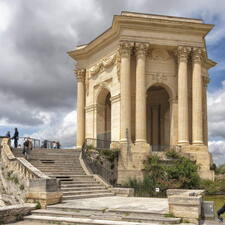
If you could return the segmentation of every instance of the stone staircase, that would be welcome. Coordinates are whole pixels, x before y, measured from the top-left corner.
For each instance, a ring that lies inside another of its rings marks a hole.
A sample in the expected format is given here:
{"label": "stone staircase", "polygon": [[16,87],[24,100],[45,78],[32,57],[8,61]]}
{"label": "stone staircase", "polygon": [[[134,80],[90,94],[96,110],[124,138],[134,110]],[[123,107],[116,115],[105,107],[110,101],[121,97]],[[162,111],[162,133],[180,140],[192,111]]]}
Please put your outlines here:
{"label": "stone staircase", "polygon": [[[31,154],[29,161],[37,168],[50,177],[59,179],[60,184],[60,188],[63,194],[63,203],[50,206],[45,209],[34,210],[31,215],[24,217],[25,222],[31,224],[35,223],[66,224],[101,225],[149,225],[172,224],[181,224],[181,219],[179,218],[166,217],[165,214],[168,211],[142,210],[137,210],[129,206],[129,204],[126,197],[121,197],[113,196],[114,194],[101,183],[95,180],[94,176],[90,175],[86,175],[80,163],[79,159],[80,151],[70,149],[66,150],[38,149],[34,149]],[[120,208],[110,208],[97,206],[99,203],[103,204],[107,203],[113,205],[118,204]],[[22,149],[14,149],[13,151],[16,156],[22,156]],[[125,209],[120,209],[122,202],[127,206]],[[133,198],[133,202],[137,202],[137,198]],[[155,202],[159,202],[158,198]]]}
{"label": "stone staircase", "polygon": [[[105,187],[105,186],[94,179],[93,175],[86,175],[82,167],[81,167],[79,159],[80,151],[72,149],[33,149],[29,161],[37,168],[44,173],[50,177],[59,179],[60,184],[60,188],[63,194],[63,201],[83,198],[104,197],[109,196],[113,196],[113,193]],[[22,156],[22,149],[15,149],[13,153],[17,156]]]}

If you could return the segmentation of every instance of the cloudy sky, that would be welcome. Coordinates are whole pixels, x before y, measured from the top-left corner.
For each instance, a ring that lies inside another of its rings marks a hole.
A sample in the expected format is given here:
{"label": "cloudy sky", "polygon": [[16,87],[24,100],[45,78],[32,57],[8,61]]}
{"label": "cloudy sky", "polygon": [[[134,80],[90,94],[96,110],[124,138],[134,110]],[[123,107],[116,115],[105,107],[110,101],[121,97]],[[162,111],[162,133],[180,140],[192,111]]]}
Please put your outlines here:
{"label": "cloudy sky", "polygon": [[208,98],[210,150],[217,164],[225,163],[225,61],[225,24],[225,1],[219,0],[95,0],[0,0],[0,128],[0,135],[4,135],[8,129],[12,133],[15,126],[19,128],[21,136],[27,135],[38,138],[59,139],[64,146],[74,146],[76,125],[75,120],[76,115],[75,106],[76,83],[73,72],[74,63],[65,52],[75,48],[76,45],[87,43],[101,33],[111,25],[113,14],[119,14],[123,10],[166,15],[200,18],[207,23],[215,24],[215,28],[207,37],[208,56],[219,64],[210,71],[211,82],[208,91]]}

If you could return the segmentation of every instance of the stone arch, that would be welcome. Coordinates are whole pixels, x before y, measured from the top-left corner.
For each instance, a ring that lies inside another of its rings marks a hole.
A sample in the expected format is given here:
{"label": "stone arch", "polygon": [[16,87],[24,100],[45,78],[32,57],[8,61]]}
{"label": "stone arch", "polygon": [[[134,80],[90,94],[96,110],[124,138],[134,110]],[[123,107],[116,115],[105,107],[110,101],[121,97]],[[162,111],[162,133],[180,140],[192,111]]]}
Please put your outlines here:
{"label": "stone arch", "polygon": [[170,144],[170,136],[171,118],[171,114],[170,99],[174,96],[172,91],[171,90],[167,85],[159,83],[155,83],[155,84],[149,86],[149,87],[146,92],[146,105],[147,131],[147,142],[152,146],[152,150],[155,151],[161,151],[169,148]]}
{"label": "stone arch", "polygon": [[99,147],[105,147],[103,148],[109,147],[111,139],[111,94],[108,88],[104,87],[102,87],[99,91],[96,99],[96,103],[97,113],[96,120],[97,124],[96,128],[97,140],[98,138],[97,145]]}
{"label": "stone arch", "polygon": [[163,88],[167,91],[168,94],[170,99],[174,99],[176,98],[176,94],[174,90],[168,85],[162,82],[156,82],[152,84],[151,84],[147,87],[146,92],[146,94],[148,90],[153,86],[159,86]]}

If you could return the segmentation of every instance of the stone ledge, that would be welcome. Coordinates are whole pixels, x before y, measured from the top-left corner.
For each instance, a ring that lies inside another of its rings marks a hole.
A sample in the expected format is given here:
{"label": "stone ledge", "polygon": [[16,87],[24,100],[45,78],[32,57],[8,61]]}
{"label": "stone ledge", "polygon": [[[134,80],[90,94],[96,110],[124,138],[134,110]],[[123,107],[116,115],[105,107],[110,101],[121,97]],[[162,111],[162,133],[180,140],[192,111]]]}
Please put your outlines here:
{"label": "stone ledge", "polygon": [[8,223],[13,222],[20,220],[26,215],[30,214],[31,210],[35,209],[36,204],[32,204],[26,203],[25,204],[21,204],[9,206],[5,206],[0,208],[0,224]]}

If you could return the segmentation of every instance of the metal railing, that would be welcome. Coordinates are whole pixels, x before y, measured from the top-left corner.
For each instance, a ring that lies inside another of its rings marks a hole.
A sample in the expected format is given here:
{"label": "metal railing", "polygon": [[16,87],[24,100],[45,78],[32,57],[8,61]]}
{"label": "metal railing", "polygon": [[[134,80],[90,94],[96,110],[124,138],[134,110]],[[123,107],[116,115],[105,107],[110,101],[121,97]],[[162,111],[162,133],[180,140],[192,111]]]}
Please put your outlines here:
{"label": "metal railing", "polygon": [[[111,148],[106,149],[104,144],[101,146],[97,145],[99,144],[98,139],[86,139],[85,143],[82,148],[82,158],[85,163],[86,166],[91,170],[93,174],[96,174],[100,176],[108,183],[114,186],[115,186],[117,179],[117,169],[110,169],[110,167],[106,167],[102,161],[98,159],[101,154],[101,151],[115,151],[115,149],[109,149]],[[109,144],[108,141],[102,140],[101,141],[103,141],[100,143],[106,143],[110,145],[111,141]],[[100,148],[103,147],[104,145],[104,148]]]}
{"label": "metal railing", "polygon": [[[43,140],[43,141],[39,139],[28,137],[19,137],[18,140],[18,148],[23,148],[23,143],[24,145],[25,140],[29,139],[32,143],[32,148],[34,149],[43,148],[50,149],[57,148],[57,146],[53,143],[56,143],[56,141]],[[12,138],[11,141],[11,146],[14,147],[14,142]]]}

